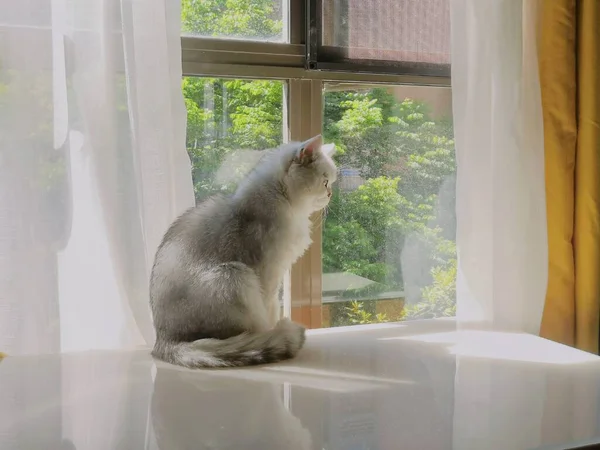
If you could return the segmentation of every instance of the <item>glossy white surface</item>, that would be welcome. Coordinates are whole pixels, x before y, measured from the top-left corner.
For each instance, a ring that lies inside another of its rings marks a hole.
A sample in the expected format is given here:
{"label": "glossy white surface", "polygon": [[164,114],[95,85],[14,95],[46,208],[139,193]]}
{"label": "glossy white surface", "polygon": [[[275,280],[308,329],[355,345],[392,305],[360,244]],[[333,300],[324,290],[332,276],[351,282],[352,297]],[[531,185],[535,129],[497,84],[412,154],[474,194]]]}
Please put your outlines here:
{"label": "glossy white surface", "polygon": [[301,356],[285,364],[247,369],[208,371],[192,371],[153,362],[146,350],[115,353],[86,353],[28,357],[9,357],[0,363],[0,450],[28,449],[232,449],[281,450],[334,449],[350,450],[451,449],[502,449],[567,448],[600,440],[600,359],[532,336],[475,331],[456,333],[452,321],[431,321],[311,332]]}

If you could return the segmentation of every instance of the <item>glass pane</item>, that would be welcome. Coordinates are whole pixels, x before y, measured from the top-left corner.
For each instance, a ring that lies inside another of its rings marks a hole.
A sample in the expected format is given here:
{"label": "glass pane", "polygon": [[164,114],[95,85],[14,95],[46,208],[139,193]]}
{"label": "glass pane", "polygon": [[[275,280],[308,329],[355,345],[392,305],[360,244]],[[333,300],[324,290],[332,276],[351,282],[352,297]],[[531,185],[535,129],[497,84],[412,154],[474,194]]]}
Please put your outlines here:
{"label": "glass pane", "polygon": [[187,35],[194,35],[206,37],[226,38],[265,41],[288,42],[287,10],[288,0],[182,0],[182,34]]}
{"label": "glass pane", "polygon": [[214,193],[226,193],[232,191],[241,177],[250,169],[257,160],[260,150],[275,147],[283,143],[284,130],[283,109],[284,83],[280,81],[224,79],[188,77],[183,79],[183,89],[187,110],[187,149],[192,163],[194,187],[197,202]]}
{"label": "glass pane", "polygon": [[337,48],[338,53],[334,55],[353,60],[376,60],[442,64],[450,64],[450,29],[449,0],[332,0],[323,2],[322,21],[322,45]]}
{"label": "glass pane", "polygon": [[338,149],[336,157],[340,173],[323,226],[323,327],[451,316],[455,315],[455,294],[456,260],[455,237],[456,228],[454,183],[456,170],[451,112],[451,92],[449,88],[410,86],[379,87],[350,85],[327,85],[324,97],[324,118],[323,133],[326,142],[334,142]]}

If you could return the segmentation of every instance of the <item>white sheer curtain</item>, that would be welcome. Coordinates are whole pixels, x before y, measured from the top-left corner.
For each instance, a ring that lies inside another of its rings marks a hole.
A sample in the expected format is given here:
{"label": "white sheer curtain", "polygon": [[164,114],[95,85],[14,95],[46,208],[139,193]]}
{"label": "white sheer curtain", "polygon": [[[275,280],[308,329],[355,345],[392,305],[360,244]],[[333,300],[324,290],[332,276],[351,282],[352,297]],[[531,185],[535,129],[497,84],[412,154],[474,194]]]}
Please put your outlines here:
{"label": "white sheer curtain", "polygon": [[189,160],[185,150],[185,109],[181,91],[180,6],[178,1],[156,0],[50,0],[1,0],[0,89],[0,351],[12,354],[123,348],[152,344],[153,334],[148,306],[147,281],[154,253],[169,222],[194,202]]}
{"label": "white sheer curtain", "polygon": [[[490,358],[501,358],[501,340],[495,340],[503,330],[539,334],[547,280],[547,248],[544,167],[543,129],[536,43],[537,0],[451,0],[452,58],[452,82],[457,161],[457,241],[459,266],[457,284],[457,320],[460,328],[483,326],[493,330],[485,334],[487,358],[457,356],[454,410],[453,448],[468,449],[532,448],[539,443],[546,395],[546,380],[543,371],[527,371],[515,364],[514,368],[495,370]],[[531,421],[516,423],[514,412],[525,395],[539,400],[528,405]],[[465,346],[480,338],[466,330],[463,336]],[[482,409],[482,404],[494,406]]]}
{"label": "white sheer curtain", "polygon": [[454,118],[457,164],[457,241],[459,264],[457,286],[457,318],[460,324],[483,323],[497,329],[523,331],[538,334],[540,326],[547,281],[547,246],[542,112],[536,48],[537,0],[451,0],[453,114]]}

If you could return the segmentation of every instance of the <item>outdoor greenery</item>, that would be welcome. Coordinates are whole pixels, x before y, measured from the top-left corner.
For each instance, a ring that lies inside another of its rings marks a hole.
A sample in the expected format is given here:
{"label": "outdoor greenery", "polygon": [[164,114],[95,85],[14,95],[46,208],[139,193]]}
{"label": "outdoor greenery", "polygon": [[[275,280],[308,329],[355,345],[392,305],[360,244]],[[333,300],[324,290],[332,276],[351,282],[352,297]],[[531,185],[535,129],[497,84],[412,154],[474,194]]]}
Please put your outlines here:
{"label": "outdoor greenery", "polygon": [[[367,312],[359,301],[350,303],[346,311],[348,323],[366,323],[407,318],[425,318],[454,315],[456,264],[453,230],[439,221],[438,195],[447,180],[452,180],[455,170],[454,147],[451,121],[433,117],[425,103],[412,99],[398,99],[386,88],[352,86],[348,89],[324,92],[324,141],[335,143],[337,148],[336,162],[340,168],[354,169],[360,173],[360,187],[346,190],[336,188],[323,226],[323,266],[325,272],[350,272],[377,282],[369,287],[369,293],[403,290],[404,284],[400,257],[408,237],[415,241],[431,270],[428,282],[422,289],[420,302],[405,308],[403,317],[390,317]],[[187,148],[192,162],[195,192],[198,200],[216,192],[231,192],[237,179],[253,164],[251,159],[244,165],[236,164],[237,175],[220,176],[225,160],[239,150],[261,150],[279,145],[283,140],[283,110],[284,84],[278,81],[201,78],[184,78],[183,88],[188,114]],[[281,34],[280,13],[270,0],[183,0],[182,16],[184,31],[210,35],[230,35],[254,38]],[[356,298],[357,293],[349,292],[347,296]]]}
{"label": "outdoor greenery", "polygon": [[375,313],[367,310],[365,302],[354,300],[349,303],[349,306],[345,306],[346,313],[346,317],[342,319],[341,323],[351,325],[358,325],[387,322],[389,319],[385,313]]}
{"label": "outdoor greenery", "polygon": [[283,28],[281,1],[267,0],[182,0],[182,32],[190,34],[196,34],[204,36],[212,36],[266,40],[281,40]]}

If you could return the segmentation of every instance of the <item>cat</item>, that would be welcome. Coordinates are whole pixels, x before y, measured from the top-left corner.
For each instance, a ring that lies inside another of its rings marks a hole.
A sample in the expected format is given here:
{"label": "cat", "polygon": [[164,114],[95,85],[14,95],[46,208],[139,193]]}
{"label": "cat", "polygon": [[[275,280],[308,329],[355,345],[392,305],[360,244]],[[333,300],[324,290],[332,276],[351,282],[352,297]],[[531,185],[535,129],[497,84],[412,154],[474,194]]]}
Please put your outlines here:
{"label": "cat", "polygon": [[[313,444],[311,433],[283,402],[284,386],[271,382],[259,381],[238,377],[236,371],[228,377],[210,372],[197,373],[158,367],[155,376],[150,408],[150,418],[156,441],[156,448],[163,450],[208,450],[212,449],[227,450],[241,449],[248,450],[312,450]],[[293,401],[295,395],[301,396],[306,391],[300,388],[289,391]]]}
{"label": "cat", "polygon": [[285,318],[280,319],[279,291],[284,275],[311,244],[311,215],[327,206],[332,194],[332,184],[336,181],[337,170],[332,158],[334,145],[320,146],[321,137],[317,136],[305,142],[286,144],[275,150],[267,151],[251,173],[242,180],[232,195],[210,197],[175,220],[166,233],[157,251],[150,279],[150,302],[156,334],[153,356],[166,362],[190,368],[236,367],[275,362],[293,358],[305,343],[304,327]]}

